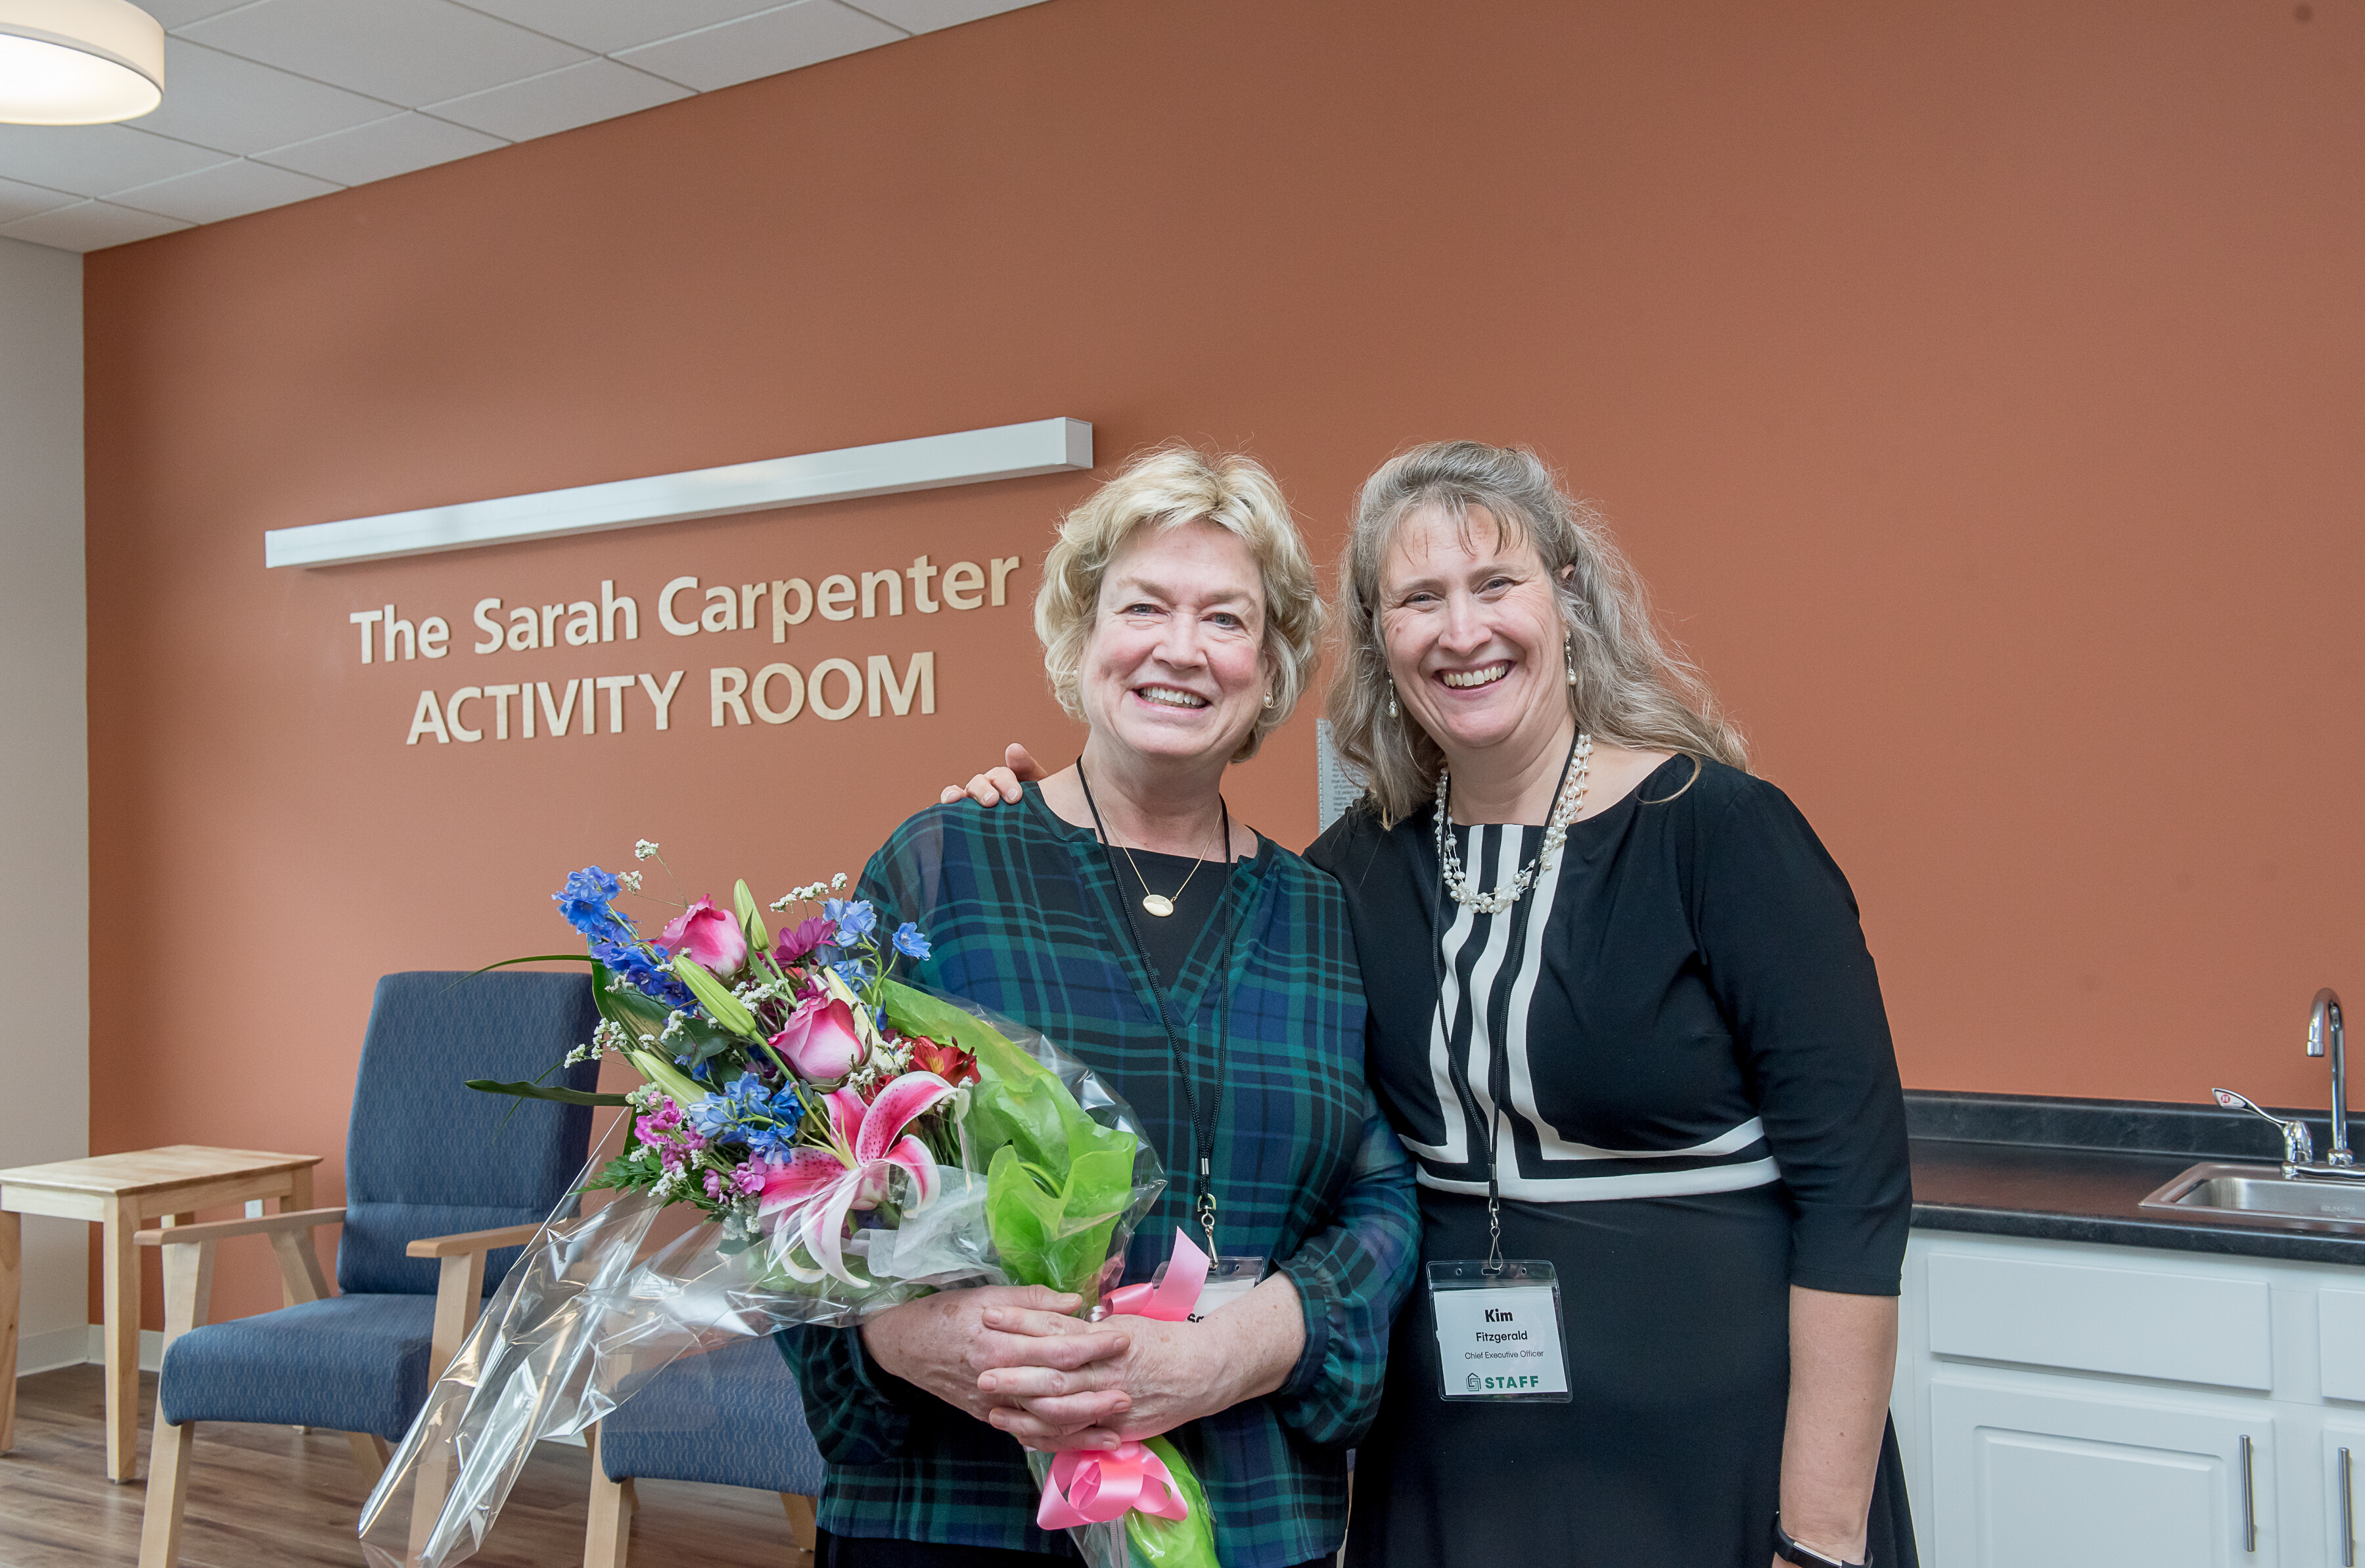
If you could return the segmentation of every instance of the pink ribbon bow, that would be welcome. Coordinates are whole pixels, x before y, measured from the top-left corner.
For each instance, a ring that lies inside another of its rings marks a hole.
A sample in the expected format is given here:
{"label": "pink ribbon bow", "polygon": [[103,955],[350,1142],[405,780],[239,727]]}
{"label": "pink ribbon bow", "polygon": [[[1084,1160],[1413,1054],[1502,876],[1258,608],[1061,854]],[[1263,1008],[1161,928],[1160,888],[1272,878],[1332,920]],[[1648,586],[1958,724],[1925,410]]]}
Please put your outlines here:
{"label": "pink ribbon bow", "polygon": [[1211,1264],[1210,1259],[1192,1243],[1184,1233],[1178,1229],[1172,1252],[1160,1282],[1138,1283],[1111,1292],[1105,1299],[1111,1314],[1139,1316],[1168,1322],[1185,1322],[1203,1290]]}
{"label": "pink ribbon bow", "polygon": [[[1127,1440],[1110,1451],[1064,1450],[1054,1456],[1038,1509],[1037,1527],[1047,1531],[1115,1520],[1133,1509],[1179,1522],[1188,1518],[1188,1506],[1166,1463],[1142,1443]],[[1105,1297],[1112,1314],[1138,1316],[1169,1322],[1185,1321],[1204,1289],[1211,1260],[1180,1231],[1161,1281],[1123,1287]]]}
{"label": "pink ribbon bow", "polygon": [[1113,1450],[1096,1451],[1062,1450],[1054,1457],[1037,1514],[1038,1528],[1050,1530],[1111,1521],[1133,1508],[1177,1522],[1188,1518],[1188,1508],[1165,1462],[1142,1443],[1127,1440]]}

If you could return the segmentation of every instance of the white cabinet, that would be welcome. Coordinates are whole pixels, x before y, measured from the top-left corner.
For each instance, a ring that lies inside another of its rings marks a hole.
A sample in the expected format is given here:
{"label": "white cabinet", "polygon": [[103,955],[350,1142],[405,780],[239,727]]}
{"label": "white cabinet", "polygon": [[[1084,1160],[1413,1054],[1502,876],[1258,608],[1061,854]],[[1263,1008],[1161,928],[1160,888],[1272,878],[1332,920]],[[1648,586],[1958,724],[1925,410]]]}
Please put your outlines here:
{"label": "white cabinet", "polygon": [[2142,1564],[2148,1568],[2270,1568],[2279,1562],[2272,1526],[2274,1420],[2264,1402],[2165,1395],[2125,1385],[2016,1375],[1964,1375],[1940,1371],[1929,1380],[1933,1492],[1924,1499],[1945,1568],[2093,1568],[2099,1564]]}
{"label": "white cabinet", "polygon": [[1894,1411],[1924,1568],[2115,1568],[2119,1563],[2158,1568],[2365,1568],[2365,1269],[1917,1230],[1908,1249]]}
{"label": "white cabinet", "polygon": [[2321,1433],[2319,1476],[2323,1501],[2319,1528],[2327,1544],[2324,1561],[2339,1568],[2359,1568],[2360,1558],[2360,1508],[2365,1503],[2365,1415],[2327,1416]]}

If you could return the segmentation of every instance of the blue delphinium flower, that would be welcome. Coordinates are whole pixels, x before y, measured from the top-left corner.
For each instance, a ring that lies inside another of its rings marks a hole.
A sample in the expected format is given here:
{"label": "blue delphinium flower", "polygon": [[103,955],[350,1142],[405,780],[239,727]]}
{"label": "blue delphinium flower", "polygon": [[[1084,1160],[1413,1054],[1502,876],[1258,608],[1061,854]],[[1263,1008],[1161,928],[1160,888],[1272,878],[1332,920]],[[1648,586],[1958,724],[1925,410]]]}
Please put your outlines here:
{"label": "blue delphinium flower", "polygon": [[930,957],[931,946],[913,922],[904,922],[893,935],[892,943],[895,950],[915,960],[924,960]]}
{"label": "blue delphinium flower", "polygon": [[803,1110],[795,1088],[786,1085],[775,1092],[753,1072],[743,1072],[734,1081],[687,1109],[689,1119],[700,1133],[715,1142],[743,1142],[766,1158],[787,1159],[789,1144]]}
{"label": "blue delphinium flower", "polygon": [[610,903],[622,889],[621,879],[595,866],[572,872],[560,890],[553,895],[564,918],[579,932],[591,940],[628,941],[633,934],[630,922],[612,910]]}
{"label": "blue delphinium flower", "polygon": [[746,1128],[745,1138],[752,1153],[773,1163],[786,1163],[792,1154],[793,1126],[784,1126],[776,1125]]}
{"label": "blue delphinium flower", "polygon": [[615,974],[644,993],[671,1008],[688,1009],[694,1004],[694,998],[686,986],[655,960],[645,948],[625,940],[611,939],[594,942],[590,955]]}
{"label": "blue delphinium flower", "polygon": [[736,1124],[734,1108],[727,1098],[726,1094],[711,1094],[687,1108],[688,1119],[697,1131],[712,1141],[722,1141],[734,1135]]}
{"label": "blue delphinium flower", "polygon": [[833,899],[824,902],[824,916],[835,924],[835,945],[842,947],[854,946],[875,930],[878,923],[874,909],[869,902]]}

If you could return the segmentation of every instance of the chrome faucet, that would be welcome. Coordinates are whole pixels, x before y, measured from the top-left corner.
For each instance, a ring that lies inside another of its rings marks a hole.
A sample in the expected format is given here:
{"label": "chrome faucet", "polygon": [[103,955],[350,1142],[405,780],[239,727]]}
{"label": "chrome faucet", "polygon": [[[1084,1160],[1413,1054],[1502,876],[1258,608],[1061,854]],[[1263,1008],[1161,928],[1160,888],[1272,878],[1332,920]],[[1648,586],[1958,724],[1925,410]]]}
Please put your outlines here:
{"label": "chrome faucet", "polygon": [[2315,1163],[2311,1131],[2303,1122],[2296,1119],[2288,1120],[2276,1116],[2237,1092],[2223,1088],[2214,1088],[2212,1092],[2219,1104],[2228,1109],[2249,1111],[2274,1125],[2281,1135],[2284,1144],[2282,1173],[2287,1179],[2298,1176],[2301,1169]]}
{"label": "chrome faucet", "polygon": [[2320,990],[2314,999],[2305,1052],[2311,1058],[2322,1058],[2329,1052],[2331,1071],[2331,1146],[2326,1162],[2332,1167],[2352,1167],[2355,1159],[2348,1144],[2346,1124],[2346,1083],[2345,1038],[2340,1001],[2336,991],[2329,987]]}

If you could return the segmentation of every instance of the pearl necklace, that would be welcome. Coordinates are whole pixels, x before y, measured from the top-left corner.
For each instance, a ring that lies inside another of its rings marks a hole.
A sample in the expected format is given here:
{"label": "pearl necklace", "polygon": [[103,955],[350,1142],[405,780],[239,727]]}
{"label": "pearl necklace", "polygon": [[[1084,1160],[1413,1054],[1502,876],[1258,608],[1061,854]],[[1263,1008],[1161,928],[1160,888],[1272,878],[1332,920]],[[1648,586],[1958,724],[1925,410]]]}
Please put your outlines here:
{"label": "pearl necklace", "polygon": [[1586,790],[1588,762],[1592,743],[1589,734],[1580,730],[1573,748],[1567,781],[1549,820],[1540,855],[1521,870],[1508,887],[1490,892],[1472,890],[1448,824],[1449,773],[1441,767],[1438,778],[1436,809],[1436,842],[1445,890],[1461,906],[1489,916],[1504,913],[1531,889],[1540,871],[1552,861],[1564,843],[1568,827],[1580,812]]}

